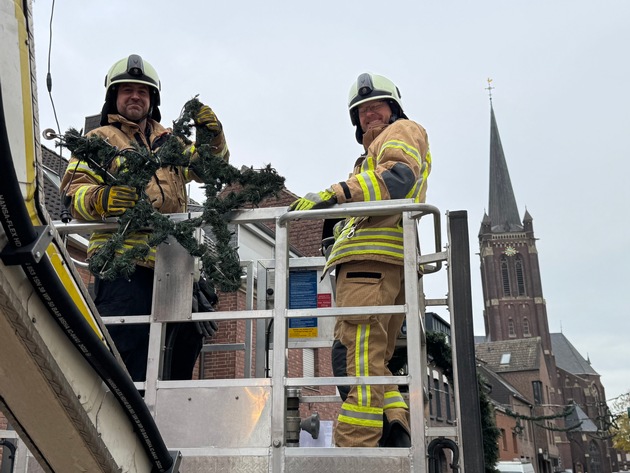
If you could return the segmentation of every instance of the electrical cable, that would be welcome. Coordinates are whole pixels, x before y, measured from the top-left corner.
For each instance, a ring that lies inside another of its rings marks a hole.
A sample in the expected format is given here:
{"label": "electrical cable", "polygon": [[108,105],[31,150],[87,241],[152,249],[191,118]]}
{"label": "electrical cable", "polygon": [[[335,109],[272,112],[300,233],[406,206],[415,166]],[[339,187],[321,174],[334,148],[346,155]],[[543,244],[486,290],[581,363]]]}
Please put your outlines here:
{"label": "electrical cable", "polygon": [[[57,129],[57,135],[60,136],[61,132],[55,104],[52,92],[51,58],[52,52],[53,26],[53,22],[55,6],[55,0],[52,0],[49,24],[49,38],[47,62],[47,66],[46,85]],[[69,207],[71,201],[63,191],[60,196],[61,210],[60,218],[64,223],[68,223],[73,219]],[[62,177],[61,158],[57,164],[57,174],[60,178]],[[60,140],[58,144],[59,150],[59,155],[63,160],[63,144]]]}

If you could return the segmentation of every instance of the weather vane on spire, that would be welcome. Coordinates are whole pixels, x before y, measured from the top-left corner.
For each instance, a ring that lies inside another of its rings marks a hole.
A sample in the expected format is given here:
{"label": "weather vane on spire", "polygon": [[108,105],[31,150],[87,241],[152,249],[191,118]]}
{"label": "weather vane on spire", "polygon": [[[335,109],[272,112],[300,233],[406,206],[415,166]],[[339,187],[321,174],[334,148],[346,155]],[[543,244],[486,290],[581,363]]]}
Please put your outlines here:
{"label": "weather vane on spire", "polygon": [[488,86],[488,87],[484,89],[488,90],[489,98],[490,102],[492,103],[492,90],[495,88],[491,86],[493,80],[491,78],[487,78]]}

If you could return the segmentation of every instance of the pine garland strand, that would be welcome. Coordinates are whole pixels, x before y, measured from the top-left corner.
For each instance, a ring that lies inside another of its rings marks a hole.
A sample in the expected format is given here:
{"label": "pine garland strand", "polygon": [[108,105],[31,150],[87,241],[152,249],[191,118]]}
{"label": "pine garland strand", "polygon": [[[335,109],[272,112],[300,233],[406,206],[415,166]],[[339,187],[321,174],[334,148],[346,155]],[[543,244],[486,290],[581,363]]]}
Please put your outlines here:
{"label": "pine garland strand", "polygon": [[[232,232],[228,229],[227,212],[241,208],[258,206],[263,199],[278,194],[284,185],[284,179],[269,164],[261,169],[245,168],[240,171],[213,153],[212,140],[216,137],[203,126],[196,127],[195,153],[191,154],[186,148],[192,143],[190,138],[194,127],[193,120],[202,105],[195,97],[186,103],[179,118],[173,124],[173,133],[154,153],[135,143],[133,149],[120,151],[98,136],[85,137],[72,128],[63,137],[64,144],[76,158],[87,163],[90,168],[103,179],[105,185],[125,185],[134,187],[140,196],[138,203],[118,219],[118,228],[107,242],[92,255],[89,262],[90,270],[101,277],[110,280],[119,276],[128,277],[135,271],[136,262],[146,258],[152,248],[166,241],[172,235],[192,256],[200,258],[206,277],[223,291],[232,292],[239,288],[242,274],[237,248],[231,245]],[[164,166],[176,166],[189,167],[204,184],[205,200],[201,217],[175,222],[153,209],[147,198],[145,188],[158,169]],[[129,234],[151,228],[147,245],[124,249],[123,244]],[[196,229],[205,225],[211,225],[216,251],[212,251],[207,245],[198,243],[194,235]],[[115,177],[107,171],[113,160],[120,156],[124,159]],[[232,187],[231,191],[221,195],[225,187]]]}

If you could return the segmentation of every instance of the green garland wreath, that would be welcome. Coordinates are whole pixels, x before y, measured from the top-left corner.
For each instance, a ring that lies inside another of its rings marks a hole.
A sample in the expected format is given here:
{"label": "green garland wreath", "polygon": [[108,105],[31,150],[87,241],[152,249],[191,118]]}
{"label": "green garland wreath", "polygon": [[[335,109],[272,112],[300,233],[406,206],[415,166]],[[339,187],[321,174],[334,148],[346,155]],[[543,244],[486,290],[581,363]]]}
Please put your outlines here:
{"label": "green garland wreath", "polygon": [[[118,219],[118,228],[107,242],[92,255],[89,261],[90,270],[102,278],[110,280],[120,276],[129,277],[135,270],[136,262],[147,257],[151,248],[163,243],[171,234],[192,256],[200,258],[207,278],[225,292],[233,292],[239,288],[242,271],[237,250],[230,242],[232,234],[229,229],[227,215],[230,211],[248,206],[255,207],[264,199],[273,195],[277,196],[284,185],[284,179],[269,165],[261,169],[245,168],[240,171],[212,153],[211,141],[215,136],[204,127],[198,127],[196,131],[196,160],[186,149],[192,143],[190,139],[194,118],[202,105],[196,97],[186,103],[179,118],[173,124],[173,132],[155,152],[135,144],[133,149],[121,151],[97,136],[85,137],[72,128],[61,139],[76,159],[86,162],[91,169],[101,177],[106,185],[127,185],[135,188],[141,197],[137,204]],[[205,199],[201,216],[175,223],[166,216],[155,211],[146,197],[145,187],[158,169],[164,166],[188,166],[204,183]],[[137,246],[124,251],[123,244],[128,234],[147,228],[152,228],[147,245]],[[195,229],[205,225],[211,225],[216,251],[211,250],[207,245],[198,243],[194,236]],[[111,163],[118,156],[125,158],[117,175],[113,176],[107,171]],[[231,191],[221,194],[226,187],[231,187]]]}
{"label": "green garland wreath", "polygon": [[505,414],[517,420],[513,431],[518,434],[522,433],[523,428],[520,423],[521,420],[531,421],[538,427],[551,431],[564,432],[568,432],[576,430],[582,425],[581,421],[576,424],[566,428],[559,428],[546,425],[540,421],[548,420],[552,420],[565,418],[565,419],[575,411],[575,405],[569,405],[564,407],[563,411],[558,414],[554,414],[539,416],[530,416],[517,413],[507,408],[505,410]]}

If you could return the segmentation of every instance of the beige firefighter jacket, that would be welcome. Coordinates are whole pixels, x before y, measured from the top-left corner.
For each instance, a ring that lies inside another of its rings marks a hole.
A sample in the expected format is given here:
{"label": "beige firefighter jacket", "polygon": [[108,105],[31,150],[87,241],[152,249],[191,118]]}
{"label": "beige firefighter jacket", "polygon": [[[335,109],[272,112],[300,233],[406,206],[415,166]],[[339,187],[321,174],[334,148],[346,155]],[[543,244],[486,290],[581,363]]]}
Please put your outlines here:
{"label": "beige firefighter jacket", "polygon": [[[101,220],[104,216],[98,213],[96,205],[99,190],[105,186],[103,179],[84,162],[72,157],[62,180],[61,187],[72,200],[71,212],[74,218],[89,221]],[[185,212],[187,208],[186,184],[192,180],[201,182],[199,178],[185,166],[164,166],[159,168],[146,186],[145,191],[155,209],[164,214]],[[144,135],[138,125],[117,114],[109,114],[109,125],[97,128],[89,132],[87,136],[97,135],[121,150],[132,149],[135,142],[153,151],[157,150],[171,131],[152,119],[147,119],[148,136]],[[88,250],[88,258],[110,239],[112,232],[96,232],[91,235]],[[149,232],[134,232],[127,237],[120,252],[147,243]],[[211,144],[215,149],[215,154],[229,160],[229,153],[223,131],[213,139]],[[155,248],[152,248],[148,258],[137,262],[141,266],[154,267]],[[117,175],[121,162],[118,158],[113,160],[108,170],[113,175]],[[191,160],[197,156],[191,153]]]}
{"label": "beige firefighter jacket", "polygon": [[[406,119],[400,119],[389,125],[385,125],[378,129],[369,130],[364,136],[365,154],[356,161],[353,171],[348,180],[333,185],[332,189],[336,195],[338,203],[387,200],[392,199],[412,199],[416,202],[424,202],[426,197],[427,179],[431,169],[431,155],[429,149],[427,133],[421,125]],[[403,265],[403,235],[400,215],[380,217],[361,217],[349,218],[338,223],[334,230],[335,242],[328,258],[325,270],[345,262],[363,260],[372,260]]]}

